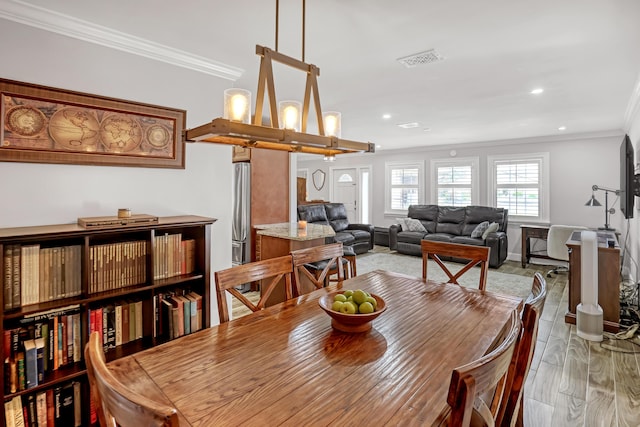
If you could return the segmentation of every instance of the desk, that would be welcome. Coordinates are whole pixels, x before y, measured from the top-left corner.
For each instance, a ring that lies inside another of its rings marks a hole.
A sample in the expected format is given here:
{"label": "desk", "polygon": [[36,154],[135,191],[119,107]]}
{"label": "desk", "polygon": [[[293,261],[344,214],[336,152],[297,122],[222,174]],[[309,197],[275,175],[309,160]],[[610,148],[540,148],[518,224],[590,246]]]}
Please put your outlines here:
{"label": "desk", "polygon": [[[125,385],[150,388],[146,395],[163,396],[162,401],[177,408],[183,426],[242,425],[377,425],[430,425],[447,406],[446,399],[452,370],[481,356],[492,346],[507,323],[511,313],[523,303],[521,299],[448,284],[425,283],[422,279],[378,270],[327,287],[224,324],[200,331],[109,363]],[[360,288],[382,296],[387,304],[387,311],[376,319],[370,332],[361,334],[345,334],[332,330],[330,318],[317,304],[318,297],[341,287],[351,289]]]}
{"label": "desk", "polygon": [[536,238],[544,240],[547,240],[549,226],[539,225],[529,225],[521,224],[521,258],[522,268],[526,267],[532,257],[546,259],[551,259],[548,255],[539,253],[532,253],[530,249],[530,238]]}
{"label": "desk", "polygon": [[[611,248],[607,246],[606,242],[599,239],[598,248],[598,302],[603,310],[604,330],[610,332],[618,332],[620,317],[620,298],[619,287],[620,277],[619,273],[620,265],[620,248],[617,242],[616,234],[612,232],[598,231],[599,235],[604,234],[608,237],[615,240],[616,246]],[[565,316],[565,323],[576,324],[576,308],[581,299],[581,245],[579,240],[574,240],[570,237],[566,244],[569,249],[569,269],[568,310]]]}

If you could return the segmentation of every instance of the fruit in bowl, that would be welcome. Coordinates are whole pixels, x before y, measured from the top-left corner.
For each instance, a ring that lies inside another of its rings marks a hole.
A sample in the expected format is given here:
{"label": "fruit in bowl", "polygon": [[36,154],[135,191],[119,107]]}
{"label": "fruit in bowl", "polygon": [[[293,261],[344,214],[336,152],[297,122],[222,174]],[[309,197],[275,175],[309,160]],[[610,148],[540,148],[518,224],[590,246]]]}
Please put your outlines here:
{"label": "fruit in bowl", "polygon": [[319,300],[319,305],[332,319],[332,327],[343,332],[366,332],[372,328],[372,321],[386,310],[386,305],[383,299],[377,295],[371,294],[361,290],[344,290],[330,293],[322,296]]}

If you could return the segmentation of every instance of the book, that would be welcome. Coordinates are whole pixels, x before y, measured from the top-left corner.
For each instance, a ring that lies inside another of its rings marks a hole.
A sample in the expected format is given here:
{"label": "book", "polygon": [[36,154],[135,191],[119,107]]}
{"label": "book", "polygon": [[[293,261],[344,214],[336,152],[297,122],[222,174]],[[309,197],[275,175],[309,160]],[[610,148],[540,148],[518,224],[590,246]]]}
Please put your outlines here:
{"label": "book", "polygon": [[12,307],[15,308],[20,307],[21,301],[21,279],[20,274],[21,270],[20,265],[20,255],[21,253],[19,245],[13,245],[12,258]]}
{"label": "book", "polygon": [[76,313],[72,315],[73,325],[73,354],[72,359],[74,363],[82,361],[82,346],[81,341],[82,337],[81,332],[81,317],[80,313]]}
{"label": "book", "polygon": [[5,401],[4,405],[5,407],[5,426],[8,427],[15,427],[15,414],[13,399],[8,401]]}
{"label": "book", "polygon": [[122,339],[122,303],[117,303],[114,308],[115,310],[115,320],[114,324],[115,328],[115,346],[121,346],[123,342]]}
{"label": "book", "polygon": [[188,294],[188,295],[195,299],[196,303],[196,331],[197,331],[203,328],[202,313],[202,296],[193,291]]}
{"label": "book", "polygon": [[[46,392],[44,391],[36,393],[36,403],[37,427],[47,427],[47,413]],[[54,427],[56,426],[51,426]]]}
{"label": "book", "polygon": [[73,400],[74,406],[73,404],[74,410],[74,427],[82,427],[82,412],[81,387],[81,383],[77,382],[73,382]]}
{"label": "book", "polygon": [[184,296],[175,296],[180,300],[182,304],[183,324],[184,335],[191,333],[191,319],[190,321],[191,313],[191,309],[190,307],[191,303],[190,299],[189,299]]}
{"label": "book", "polygon": [[26,382],[25,359],[25,355],[23,351],[19,351],[16,356],[17,376],[17,390],[22,391],[26,389]]}
{"label": "book", "polygon": [[54,389],[50,388],[46,390],[47,418],[47,427],[55,427],[55,408]]}
{"label": "book", "polygon": [[127,300],[121,303],[121,344],[127,344],[130,340],[129,335],[130,337],[130,313],[129,308],[130,304]]}
{"label": "book", "polygon": [[174,337],[173,312],[176,311],[177,313],[177,308],[175,308],[169,299],[165,297],[161,302],[161,313],[163,329],[161,329],[162,335],[163,336],[169,339],[175,338]]}
{"label": "book", "polygon": [[184,295],[190,302],[189,306],[190,308],[190,316],[189,314],[190,328],[191,332],[195,332],[198,331],[197,316],[197,308],[198,300],[190,293]]}
{"label": "book", "polygon": [[40,384],[44,381],[44,373],[45,371],[44,366],[44,362],[45,356],[44,358],[45,341],[42,337],[34,339],[36,351],[36,371],[37,383]]}
{"label": "book", "polygon": [[32,388],[38,385],[37,351],[36,348],[35,340],[31,339],[27,340],[23,343],[25,354],[25,364],[26,386],[27,389]]}
{"label": "book", "polygon": [[37,418],[36,401],[36,395],[32,393],[31,394],[22,396],[22,407],[26,409],[25,413],[26,413],[25,421],[25,425],[32,426],[38,426]]}
{"label": "book", "polygon": [[3,250],[4,283],[3,284],[4,311],[10,309],[13,307],[12,293],[13,279],[13,245],[4,245]]}
{"label": "book", "polygon": [[74,387],[73,383],[66,383],[61,387],[60,394],[60,404],[59,417],[56,421],[56,426],[75,426],[74,392]]}
{"label": "book", "polygon": [[135,307],[135,339],[143,339],[143,303],[141,300],[134,303]]}

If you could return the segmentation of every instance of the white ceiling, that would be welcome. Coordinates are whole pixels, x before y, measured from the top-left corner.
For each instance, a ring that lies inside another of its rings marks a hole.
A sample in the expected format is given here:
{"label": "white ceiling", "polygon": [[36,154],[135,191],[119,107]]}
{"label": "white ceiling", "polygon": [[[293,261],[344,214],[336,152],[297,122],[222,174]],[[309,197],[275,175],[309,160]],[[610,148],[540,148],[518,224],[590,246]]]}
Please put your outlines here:
{"label": "white ceiling", "polygon": [[[559,126],[566,126],[565,134],[624,130],[626,113],[636,105],[640,67],[640,0],[395,0],[307,0],[306,61],[320,67],[319,89],[323,111],[333,110],[342,112],[343,138],[374,142],[387,149],[443,144],[557,136]],[[240,78],[228,84],[256,91],[259,58],[255,53],[255,44],[275,48],[275,0],[204,1],[112,0],[0,0],[0,10],[39,7],[38,14],[58,13],[79,19],[81,24],[98,25],[192,55],[244,70]],[[279,52],[301,59],[301,0],[280,0]],[[304,88],[303,76],[278,66],[275,70],[277,99],[302,99]],[[446,60],[409,69],[396,62],[398,58],[435,48]],[[400,129],[397,123],[419,122],[417,129]],[[532,88],[545,88],[541,95],[530,95]],[[392,116],[387,121],[381,118],[385,112]]]}

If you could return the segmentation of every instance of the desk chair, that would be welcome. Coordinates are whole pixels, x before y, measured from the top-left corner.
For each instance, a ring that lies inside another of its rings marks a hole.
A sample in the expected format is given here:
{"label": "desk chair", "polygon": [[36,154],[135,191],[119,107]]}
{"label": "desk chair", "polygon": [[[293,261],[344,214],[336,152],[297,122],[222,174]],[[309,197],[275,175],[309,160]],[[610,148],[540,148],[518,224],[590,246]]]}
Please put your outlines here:
{"label": "desk chair", "polygon": [[547,253],[550,258],[561,261],[564,261],[566,265],[561,265],[552,269],[547,272],[547,277],[552,277],[552,274],[557,274],[561,272],[568,272],[569,253],[566,244],[574,230],[585,230],[588,228],[581,226],[555,225],[551,225],[547,237]]}
{"label": "desk chair", "polygon": [[137,426],[178,427],[179,423],[176,409],[172,407],[156,402],[142,395],[137,394],[120,383],[107,367],[103,350],[98,332],[93,331],[84,351],[88,377],[91,391],[91,397],[95,404],[100,425],[114,427],[118,425],[122,427]]}
{"label": "desk chair", "polygon": [[[240,265],[220,271],[215,272],[215,280],[220,323],[229,322],[229,311],[225,291],[230,293],[252,311],[256,312],[264,308],[267,300],[277,285],[284,279],[285,295],[285,300],[292,299],[292,284],[291,280],[292,266],[292,259],[290,255],[273,258]],[[237,289],[240,285],[256,281],[262,281],[260,299],[256,305]]]}
{"label": "desk chair", "polygon": [[[490,247],[450,243],[437,241],[421,240],[421,246],[423,262],[423,279],[427,280],[427,273],[428,259],[431,258],[435,261],[449,278],[448,283],[459,284],[457,279],[476,265],[480,264],[479,290],[485,290],[488,270],[488,264],[490,251]],[[448,257],[469,260],[455,275],[451,272],[443,262],[440,257]]]}

